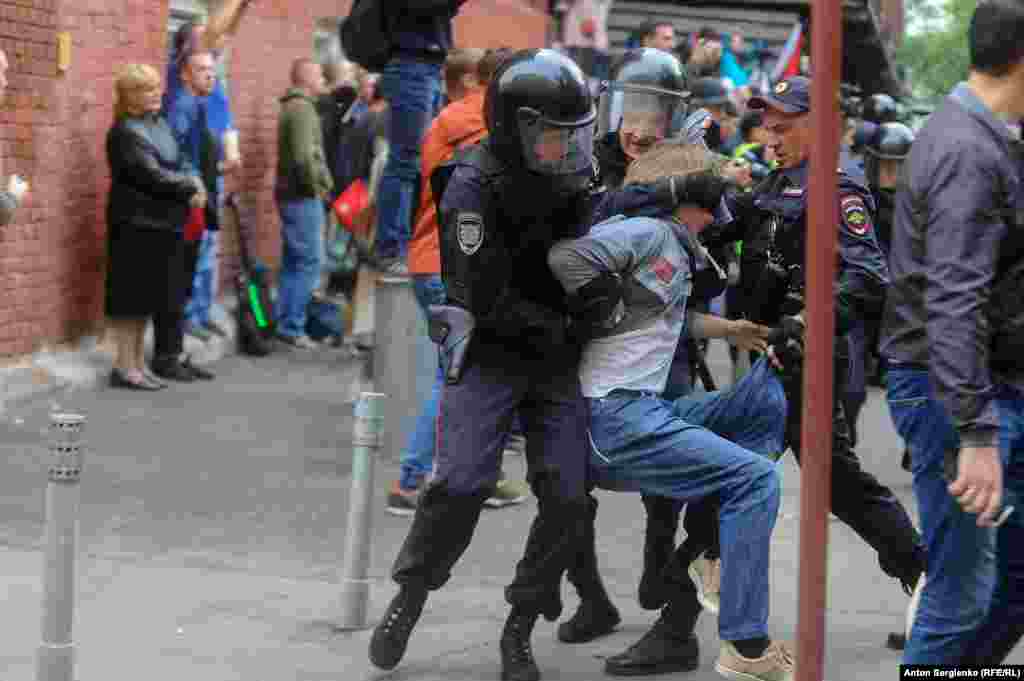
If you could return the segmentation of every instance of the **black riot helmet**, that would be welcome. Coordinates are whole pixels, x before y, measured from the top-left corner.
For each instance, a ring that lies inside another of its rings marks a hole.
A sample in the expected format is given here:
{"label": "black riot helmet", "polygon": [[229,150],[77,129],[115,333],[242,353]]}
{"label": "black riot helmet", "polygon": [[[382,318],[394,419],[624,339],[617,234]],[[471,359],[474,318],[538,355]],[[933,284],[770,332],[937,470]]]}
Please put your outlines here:
{"label": "black riot helmet", "polygon": [[686,115],[687,82],[685,70],[677,57],[669,52],[654,48],[641,48],[627,51],[614,66],[610,80],[602,84],[599,101],[599,136],[620,130],[624,125],[632,128],[635,135],[656,140],[672,136],[679,128]]}
{"label": "black riot helmet", "polygon": [[869,144],[865,147],[865,168],[869,184],[873,187],[878,188],[880,176],[879,170],[881,162],[902,163],[908,155],[915,138],[914,132],[906,125],[896,122],[888,122],[879,126],[878,130]]}
{"label": "black riot helmet", "polygon": [[535,174],[565,178],[576,176],[589,180],[589,174],[584,172],[592,167],[593,138],[596,113],[591,92],[584,74],[572,59],[551,49],[532,49],[515,52],[501,64],[490,80],[485,94],[484,113],[492,150],[511,170],[524,170]]}
{"label": "black riot helmet", "polygon": [[870,96],[864,103],[861,119],[874,123],[879,124],[896,121],[899,116],[899,110],[896,101],[890,96],[886,94],[881,93]]}

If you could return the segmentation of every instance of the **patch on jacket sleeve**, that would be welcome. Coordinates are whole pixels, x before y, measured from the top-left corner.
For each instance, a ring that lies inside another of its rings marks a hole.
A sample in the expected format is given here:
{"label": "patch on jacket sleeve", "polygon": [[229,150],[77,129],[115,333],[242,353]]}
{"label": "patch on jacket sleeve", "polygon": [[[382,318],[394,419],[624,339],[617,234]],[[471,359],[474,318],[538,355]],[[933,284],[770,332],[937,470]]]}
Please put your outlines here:
{"label": "patch on jacket sleeve", "polygon": [[870,215],[866,206],[861,198],[857,196],[848,196],[841,199],[841,213],[843,224],[854,234],[858,236],[864,236],[871,230],[871,220]]}
{"label": "patch on jacket sleeve", "polygon": [[479,213],[465,212],[460,212],[457,217],[456,226],[456,233],[459,246],[463,253],[467,255],[472,255],[480,249],[483,241],[483,221],[482,217]]}

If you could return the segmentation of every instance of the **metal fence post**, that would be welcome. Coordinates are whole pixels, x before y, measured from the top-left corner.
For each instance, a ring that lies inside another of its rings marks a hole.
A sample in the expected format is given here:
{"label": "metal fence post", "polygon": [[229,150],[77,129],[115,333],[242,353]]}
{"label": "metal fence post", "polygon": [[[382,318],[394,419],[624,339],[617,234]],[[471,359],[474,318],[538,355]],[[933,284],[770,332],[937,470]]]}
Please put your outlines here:
{"label": "metal fence post", "polygon": [[375,289],[375,321],[373,361],[374,389],[389,396],[384,412],[388,428],[383,432],[381,447],[386,457],[397,459],[407,443],[407,439],[415,426],[416,418],[433,385],[437,363],[437,350],[427,336],[426,325],[415,299],[410,278],[380,276]]}
{"label": "metal fence post", "polygon": [[37,681],[73,681],[75,650],[72,635],[75,599],[76,555],[79,526],[80,488],[79,484],[83,461],[81,437],[85,421],[85,416],[70,414],[52,414],[51,419],[51,459],[48,469],[48,481],[46,493],[45,566],[43,579],[42,638],[37,657]]}
{"label": "metal fence post", "polygon": [[369,591],[368,571],[371,548],[372,512],[375,461],[380,447],[380,435],[382,430],[385,395],[379,393],[363,392],[356,406],[353,442],[353,462],[346,537],[341,578],[341,615],[338,630],[352,630],[365,628],[367,621],[367,607]]}

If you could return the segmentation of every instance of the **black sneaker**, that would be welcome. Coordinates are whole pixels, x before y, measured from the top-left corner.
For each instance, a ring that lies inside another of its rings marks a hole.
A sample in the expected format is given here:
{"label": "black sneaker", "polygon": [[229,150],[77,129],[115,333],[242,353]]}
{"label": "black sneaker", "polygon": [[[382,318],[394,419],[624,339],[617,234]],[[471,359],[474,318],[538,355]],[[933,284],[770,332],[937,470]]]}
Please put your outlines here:
{"label": "black sneaker", "polygon": [[391,670],[400,662],[405,653],[409,638],[421,614],[428,595],[428,591],[403,587],[391,602],[382,619],[373,632],[369,650],[369,656],[372,663],[380,669]]}

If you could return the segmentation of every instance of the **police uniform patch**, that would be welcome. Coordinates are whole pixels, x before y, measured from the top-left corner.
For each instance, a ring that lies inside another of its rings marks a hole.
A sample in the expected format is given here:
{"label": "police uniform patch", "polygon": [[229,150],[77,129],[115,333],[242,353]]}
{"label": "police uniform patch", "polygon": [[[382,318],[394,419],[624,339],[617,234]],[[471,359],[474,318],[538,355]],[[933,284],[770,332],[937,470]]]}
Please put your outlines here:
{"label": "police uniform patch", "polygon": [[871,223],[867,209],[863,201],[858,197],[849,197],[842,200],[841,205],[843,223],[856,235],[861,236],[866,235],[870,229]]}
{"label": "police uniform patch", "polygon": [[483,240],[483,222],[482,217],[479,213],[463,212],[458,214],[456,228],[457,240],[460,248],[465,255],[472,255],[478,251],[482,244]]}
{"label": "police uniform patch", "polygon": [[774,93],[780,95],[785,93],[789,88],[789,83],[786,81],[781,81],[775,85],[774,89]]}

